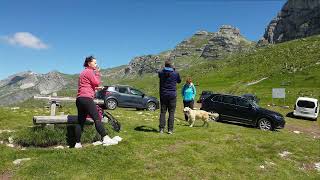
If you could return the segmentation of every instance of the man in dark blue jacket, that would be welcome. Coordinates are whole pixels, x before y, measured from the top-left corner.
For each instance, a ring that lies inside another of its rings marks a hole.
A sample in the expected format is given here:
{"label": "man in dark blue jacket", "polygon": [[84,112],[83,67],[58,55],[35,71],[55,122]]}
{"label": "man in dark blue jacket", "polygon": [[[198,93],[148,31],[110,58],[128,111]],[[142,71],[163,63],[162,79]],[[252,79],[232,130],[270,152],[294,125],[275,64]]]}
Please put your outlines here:
{"label": "man in dark blue jacket", "polygon": [[174,119],[174,115],[176,107],[176,95],[177,97],[176,89],[176,85],[177,83],[181,83],[181,79],[179,73],[175,71],[175,70],[172,65],[170,60],[166,60],[168,61],[165,61],[165,66],[163,70],[159,72],[158,71],[158,75],[160,80],[160,89],[159,87],[160,95],[160,102],[161,108],[160,117],[160,121],[159,125],[160,133],[163,133],[166,123],[166,122],[165,118],[167,110],[169,112],[168,125],[168,133],[171,134],[173,133]]}

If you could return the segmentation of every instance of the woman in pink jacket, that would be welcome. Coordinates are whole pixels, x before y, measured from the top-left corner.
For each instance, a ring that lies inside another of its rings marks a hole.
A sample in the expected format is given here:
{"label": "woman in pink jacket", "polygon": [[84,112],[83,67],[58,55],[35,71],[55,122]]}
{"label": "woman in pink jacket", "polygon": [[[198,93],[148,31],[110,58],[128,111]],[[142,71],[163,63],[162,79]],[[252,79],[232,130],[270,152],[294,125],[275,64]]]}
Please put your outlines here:
{"label": "woman in pink jacket", "polygon": [[77,95],[76,104],[78,112],[78,120],[79,124],[77,124],[75,129],[76,141],[75,148],[82,148],[81,141],[81,136],[86,118],[88,114],[94,121],[97,132],[103,137],[103,141],[101,143],[108,145],[118,144],[118,142],[112,139],[108,136],[106,131],[102,123],[97,110],[96,105],[94,102],[95,91],[99,86],[101,82],[100,79],[101,76],[99,70],[97,67],[96,59],[92,56],[90,56],[85,59],[84,65],[85,69],[80,73],[78,84],[78,91]]}

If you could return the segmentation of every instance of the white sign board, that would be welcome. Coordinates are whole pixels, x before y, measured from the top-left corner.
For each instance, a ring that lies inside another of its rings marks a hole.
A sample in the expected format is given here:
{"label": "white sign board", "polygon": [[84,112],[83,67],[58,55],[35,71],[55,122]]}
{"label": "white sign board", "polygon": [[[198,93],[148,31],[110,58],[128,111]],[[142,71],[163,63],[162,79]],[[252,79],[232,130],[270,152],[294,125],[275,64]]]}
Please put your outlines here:
{"label": "white sign board", "polygon": [[273,88],[272,91],[272,98],[285,98],[285,88]]}

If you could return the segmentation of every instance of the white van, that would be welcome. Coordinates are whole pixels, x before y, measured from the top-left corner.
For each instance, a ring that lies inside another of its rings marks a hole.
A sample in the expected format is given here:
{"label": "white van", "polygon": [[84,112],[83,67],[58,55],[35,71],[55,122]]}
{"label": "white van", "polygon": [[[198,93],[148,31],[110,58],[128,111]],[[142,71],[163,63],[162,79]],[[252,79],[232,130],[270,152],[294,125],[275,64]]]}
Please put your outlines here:
{"label": "white van", "polygon": [[299,97],[296,101],[296,103],[294,107],[294,110],[293,115],[296,116],[302,117],[309,118],[316,120],[318,116],[319,112],[319,103],[317,99],[313,98],[303,97]]}

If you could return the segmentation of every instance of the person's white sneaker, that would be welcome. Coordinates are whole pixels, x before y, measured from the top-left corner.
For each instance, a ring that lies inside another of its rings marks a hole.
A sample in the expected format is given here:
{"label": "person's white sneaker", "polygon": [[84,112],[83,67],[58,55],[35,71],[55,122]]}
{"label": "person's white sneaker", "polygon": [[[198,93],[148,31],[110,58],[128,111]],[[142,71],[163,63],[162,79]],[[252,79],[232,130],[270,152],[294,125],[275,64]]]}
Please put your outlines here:
{"label": "person's white sneaker", "polygon": [[112,138],[114,140],[118,142],[122,141],[123,137],[122,139],[120,136],[116,136]]}
{"label": "person's white sneaker", "polygon": [[104,144],[100,141],[98,141],[91,143],[95,146]]}
{"label": "person's white sneaker", "polygon": [[118,141],[111,139],[107,134],[105,137],[104,135],[103,142],[104,147],[105,146],[114,145],[118,144]]}
{"label": "person's white sneaker", "polygon": [[82,147],[81,143],[76,143],[74,147],[77,149],[82,148]]}

